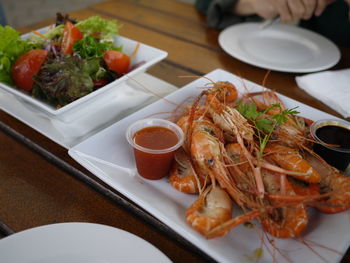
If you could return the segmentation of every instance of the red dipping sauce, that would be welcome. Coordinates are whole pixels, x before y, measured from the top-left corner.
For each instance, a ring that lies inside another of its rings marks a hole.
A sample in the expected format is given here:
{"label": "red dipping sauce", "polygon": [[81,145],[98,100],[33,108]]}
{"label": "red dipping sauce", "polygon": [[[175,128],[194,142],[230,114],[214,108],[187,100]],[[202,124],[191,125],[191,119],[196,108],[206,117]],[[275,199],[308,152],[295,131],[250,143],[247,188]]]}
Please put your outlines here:
{"label": "red dipping sauce", "polygon": [[169,173],[174,157],[175,152],[181,145],[183,141],[183,134],[181,129],[174,123],[160,119],[148,119],[137,122],[129,128],[127,136],[129,142],[133,147],[137,170],[140,176],[152,180],[157,180],[163,178]]}
{"label": "red dipping sauce", "polygon": [[[153,180],[159,179],[167,175],[171,166],[174,156],[175,150],[173,151],[162,153],[152,153],[146,152],[136,149],[134,149],[136,163],[139,174],[143,177]],[[148,149],[157,150],[163,150],[174,146],[178,143],[179,139],[175,133],[167,128],[161,127],[149,127],[141,130],[135,133],[134,138],[134,142],[138,145],[144,147]]]}

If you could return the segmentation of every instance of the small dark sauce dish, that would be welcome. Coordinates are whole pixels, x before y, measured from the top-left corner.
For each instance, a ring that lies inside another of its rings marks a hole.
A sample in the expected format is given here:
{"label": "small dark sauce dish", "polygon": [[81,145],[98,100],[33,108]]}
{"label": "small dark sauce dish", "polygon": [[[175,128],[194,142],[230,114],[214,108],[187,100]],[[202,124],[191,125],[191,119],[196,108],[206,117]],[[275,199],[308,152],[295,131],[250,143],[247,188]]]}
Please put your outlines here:
{"label": "small dark sauce dish", "polygon": [[323,119],[315,122],[311,125],[310,130],[312,136],[316,142],[314,143],[313,150],[331,165],[342,171],[345,171],[349,165],[350,161],[350,123],[342,120]]}

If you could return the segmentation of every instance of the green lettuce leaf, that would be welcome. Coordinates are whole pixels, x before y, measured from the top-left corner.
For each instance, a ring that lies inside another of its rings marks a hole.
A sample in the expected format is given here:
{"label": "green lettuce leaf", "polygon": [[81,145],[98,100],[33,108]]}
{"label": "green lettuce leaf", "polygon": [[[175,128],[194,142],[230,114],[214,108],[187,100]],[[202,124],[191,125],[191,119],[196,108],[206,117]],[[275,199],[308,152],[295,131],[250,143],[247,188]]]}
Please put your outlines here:
{"label": "green lettuce leaf", "polygon": [[12,83],[11,76],[11,66],[20,55],[24,53],[30,49],[30,45],[25,41],[21,39],[18,32],[9,26],[4,27],[0,25],[0,82],[2,82],[11,85]]}
{"label": "green lettuce leaf", "polygon": [[113,42],[101,42],[100,39],[90,35],[91,36],[86,36],[81,40],[75,42],[73,48],[74,52],[83,58],[90,60],[90,59],[97,58],[101,58],[107,50],[116,50],[121,51],[121,47],[115,47]]}
{"label": "green lettuce leaf", "polygon": [[84,35],[97,35],[102,39],[109,41],[113,41],[113,34],[117,35],[121,26],[116,20],[107,20],[102,18],[98,16],[93,16],[89,18],[84,20],[77,23],[76,26]]}
{"label": "green lettuce leaf", "polygon": [[56,106],[63,106],[92,92],[94,87],[93,82],[89,74],[90,73],[97,70],[87,65],[87,61],[77,56],[63,56],[61,57],[52,57],[44,64],[39,72],[37,76],[33,76],[35,83],[35,89],[32,95],[40,99],[44,97],[51,103]]}
{"label": "green lettuce leaf", "polygon": [[31,48],[41,48],[54,40],[58,42],[60,41],[58,40],[62,37],[64,30],[64,25],[59,25],[57,26],[49,28],[45,33],[42,34],[46,37],[39,36],[36,34],[32,33],[28,39],[27,38],[28,43],[33,47]]}

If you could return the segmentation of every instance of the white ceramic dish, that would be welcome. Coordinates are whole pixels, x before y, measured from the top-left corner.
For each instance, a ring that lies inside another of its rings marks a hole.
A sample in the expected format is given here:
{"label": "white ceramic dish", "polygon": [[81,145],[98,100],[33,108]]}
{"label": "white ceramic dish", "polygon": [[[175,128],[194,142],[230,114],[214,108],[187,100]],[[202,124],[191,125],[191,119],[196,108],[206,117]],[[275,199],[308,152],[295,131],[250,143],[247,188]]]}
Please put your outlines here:
{"label": "white ceramic dish", "polygon": [[132,234],[122,230],[108,226],[89,223],[63,223],[43,226],[22,231],[0,240],[0,249],[1,261],[8,263],[49,263],[95,263],[118,262],[145,262],[145,258],[150,262],[162,262],[167,263],[171,262],[161,251],[146,241]]}
{"label": "white ceramic dish", "polygon": [[[69,150],[69,154],[77,161],[109,185],[136,203],[219,262],[254,262],[252,258],[254,250],[261,247],[261,231],[259,226],[253,229],[240,226],[231,231],[227,236],[211,240],[207,240],[191,228],[185,221],[185,211],[197,196],[180,193],[170,186],[166,178],[156,181],[142,180],[136,173],[132,150],[125,138],[125,132],[128,126],[137,120],[147,117],[168,117],[176,106],[168,102],[182,103],[189,97],[193,98],[200,93],[203,87],[209,83],[207,79],[202,78],[191,83],[166,97],[167,100],[160,100],[152,104],[114,124],[84,141]],[[328,262],[338,262],[350,244],[350,228],[349,213],[344,213],[329,215],[321,214],[310,210],[310,221],[304,237],[308,244]],[[325,262],[303,243],[292,239],[275,239],[275,245],[293,262]],[[242,93],[247,88],[252,91],[262,90],[262,87],[222,70],[215,70],[205,76],[214,81],[229,81],[235,84]],[[289,98],[280,96],[288,108],[299,106],[298,110],[306,117],[314,120],[334,117]],[[263,254],[258,262],[273,262],[272,257],[264,246]],[[275,251],[276,255],[275,262],[289,262]],[[239,214],[239,209],[235,209],[234,215]],[[320,245],[311,244],[312,241]]]}
{"label": "white ceramic dish", "polygon": [[[117,96],[119,91],[120,84],[139,73],[146,71],[151,66],[162,60],[167,56],[167,52],[141,43],[137,53],[132,62],[132,66],[142,62],[144,63],[142,64],[130,72],[105,86],[58,109],[57,109],[46,103],[32,97],[27,93],[26,93],[2,83],[0,83],[0,88],[1,88],[23,100],[29,108],[33,108],[39,110],[52,118],[55,118],[66,122],[70,122],[78,118],[83,114],[87,106],[93,108],[100,98],[108,96]],[[123,46],[123,51],[127,54],[131,54],[138,42],[121,36],[115,36],[115,46]],[[21,37],[27,39],[30,34],[25,34]],[[39,29],[38,31],[43,33],[47,28]]]}
{"label": "white ceramic dish", "polygon": [[[66,123],[50,117],[36,109],[28,110],[28,104],[16,96],[0,89],[0,108],[9,114],[18,119],[42,134],[65,148],[69,149],[83,140],[113,123],[158,99],[155,95],[165,96],[178,89],[171,84],[146,73],[140,73],[131,80],[128,80],[121,84],[121,90],[116,97],[103,96],[103,98],[98,99],[93,108],[88,108],[80,118],[73,122]],[[144,85],[149,91],[145,90],[137,84],[134,80]]]}
{"label": "white ceramic dish", "polygon": [[252,65],[267,69],[285,72],[303,73],[324,70],[333,66],[340,60],[340,52],[336,45],[324,37],[316,33],[296,26],[283,24],[274,24],[267,28],[261,29],[261,23],[242,23],[231,26],[222,31],[219,36],[219,44],[228,54],[240,60]]}

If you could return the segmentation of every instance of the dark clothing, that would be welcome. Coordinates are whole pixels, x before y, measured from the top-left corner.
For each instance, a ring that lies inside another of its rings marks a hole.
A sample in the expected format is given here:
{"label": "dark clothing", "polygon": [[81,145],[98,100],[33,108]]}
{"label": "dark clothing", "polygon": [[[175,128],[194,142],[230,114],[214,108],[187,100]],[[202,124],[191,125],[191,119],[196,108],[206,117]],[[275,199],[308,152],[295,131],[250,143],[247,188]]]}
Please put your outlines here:
{"label": "dark clothing", "polygon": [[[313,16],[310,20],[301,20],[300,26],[316,32],[328,38],[340,46],[345,46],[350,47],[350,33],[349,8],[347,3],[343,0],[337,0],[337,1],[329,5],[322,14],[320,17]],[[255,15],[242,17],[242,16],[234,15],[231,11],[234,5],[239,0],[196,0],[195,7],[201,12],[207,16],[208,27],[219,29],[220,30],[234,24],[245,22],[259,21],[263,20],[259,16]]]}
{"label": "dark clothing", "polygon": [[349,10],[349,6],[345,1],[339,0],[334,3],[329,5],[322,14],[321,16],[317,17],[313,16],[310,20],[301,20],[300,26],[314,31],[330,39],[334,42],[341,46],[345,46],[350,47],[350,31]]}
{"label": "dark clothing", "polygon": [[6,21],[5,16],[1,2],[0,3],[0,25],[4,26],[6,25]]}
{"label": "dark clothing", "polygon": [[206,15],[207,17],[208,26],[212,28],[220,29],[220,30],[225,28],[228,26],[239,23],[250,21],[262,21],[258,16],[254,16],[244,17],[235,15],[231,13],[232,8],[238,0],[196,0],[195,5],[198,10],[202,13]]}

